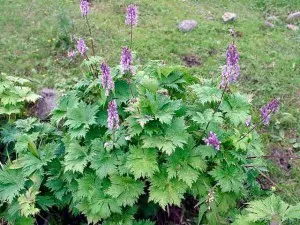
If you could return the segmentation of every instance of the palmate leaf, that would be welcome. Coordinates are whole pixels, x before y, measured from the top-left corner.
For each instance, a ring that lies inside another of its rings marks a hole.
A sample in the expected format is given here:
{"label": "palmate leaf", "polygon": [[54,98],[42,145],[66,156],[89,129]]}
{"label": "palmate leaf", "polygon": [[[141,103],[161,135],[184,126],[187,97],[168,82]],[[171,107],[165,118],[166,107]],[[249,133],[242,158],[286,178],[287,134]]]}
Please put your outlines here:
{"label": "palmate leaf", "polygon": [[271,195],[271,196],[263,200],[258,200],[250,202],[249,205],[246,210],[249,212],[248,217],[251,221],[255,221],[264,220],[270,221],[275,218],[276,218],[280,221],[276,221],[278,222],[283,221],[283,219],[289,206],[290,205],[281,200],[281,198],[277,196],[273,195]]}
{"label": "palmate leaf", "polygon": [[153,93],[147,92],[145,96],[145,98],[141,99],[141,103],[140,104],[142,109],[141,110],[143,114],[146,112],[146,115],[150,115],[156,119],[158,119],[161,123],[170,124],[177,110],[181,109],[181,100],[171,100],[170,96],[167,96],[162,94],[156,93],[155,95],[151,94]]}
{"label": "palmate leaf", "polygon": [[137,200],[140,195],[144,193],[144,183],[140,181],[134,179],[128,176],[127,177],[117,176],[119,175],[114,175],[110,177],[111,183],[111,185],[106,193],[113,197],[118,199],[118,203],[119,202],[124,206],[128,206],[126,205],[132,206]]}
{"label": "palmate leaf", "polygon": [[241,93],[236,93],[231,95],[224,99],[224,100],[220,106],[220,109],[226,113],[224,117],[228,118],[231,123],[236,126],[243,122],[243,125],[249,116],[249,109],[250,105],[248,101],[248,97],[240,94]]}
{"label": "palmate leaf", "polygon": [[117,165],[119,164],[117,156],[117,152],[116,154],[111,154],[103,150],[103,151],[91,153],[90,158],[91,165],[90,168],[94,169],[98,177],[102,179],[109,175],[112,175],[116,173],[117,171]]}
{"label": "palmate leaf", "polygon": [[157,160],[158,153],[157,155],[157,150],[153,148],[147,149],[141,148],[137,146],[130,146],[130,153],[128,157],[128,161],[127,161],[126,165],[135,177],[135,179],[137,179],[141,177],[150,177],[156,172],[159,170]]}
{"label": "palmate leaf", "polygon": [[203,172],[206,168],[207,166],[205,162],[204,162],[200,153],[195,147],[195,143],[191,137],[186,147],[183,149],[176,149],[176,151],[172,153],[168,159],[167,167],[168,175],[169,179],[178,177],[178,179],[184,181],[187,185],[191,187],[192,184],[196,181],[199,176],[200,172]]}
{"label": "palmate leaf", "polygon": [[17,93],[20,98],[20,100],[19,101],[34,102],[40,98],[40,96],[36,94],[31,91],[31,88],[27,87],[23,87],[17,86],[15,88],[15,93]]}
{"label": "palmate leaf", "polygon": [[103,180],[98,179],[95,173],[86,173],[81,179],[77,179],[78,185],[78,190],[74,194],[74,203],[77,209],[81,211],[88,219],[89,223],[95,223],[101,220],[101,219],[105,219],[109,217],[114,213],[121,213],[121,206],[120,202],[105,193],[108,189],[109,185],[109,181],[107,179]]}
{"label": "palmate leaf", "polygon": [[84,146],[82,146],[75,142],[71,143],[66,146],[66,154],[64,160],[65,171],[79,172],[82,173],[84,169],[88,162],[88,148]]}
{"label": "palmate leaf", "polygon": [[72,108],[78,105],[79,101],[79,100],[76,95],[76,92],[72,91],[69,92],[61,97],[60,98],[56,107],[52,112],[52,115],[51,120],[55,122],[57,124],[63,119],[66,117],[67,111],[70,108]]}
{"label": "palmate leaf", "polygon": [[6,202],[11,203],[14,198],[15,197],[19,195],[20,191],[24,189],[25,181],[24,175],[20,169],[10,169],[6,168],[1,170],[0,171],[0,199],[2,202]]}
{"label": "palmate leaf", "polygon": [[185,122],[183,118],[175,118],[170,125],[166,127],[165,134],[163,135],[157,135],[147,136],[145,135],[142,137],[143,141],[143,148],[151,148],[156,147],[162,151],[169,155],[174,151],[176,147],[181,148],[183,147],[186,142],[187,144],[188,136],[189,136],[186,130]]}
{"label": "palmate leaf", "polygon": [[196,84],[191,86],[193,91],[196,95],[197,97],[197,101],[203,104],[207,103],[216,102],[220,101],[221,99],[222,94],[222,90],[216,87],[202,86],[198,84]]}
{"label": "palmate leaf", "polygon": [[228,192],[232,191],[236,193],[239,193],[243,188],[244,181],[245,181],[247,177],[245,173],[238,167],[233,165],[229,166],[219,166],[212,170],[209,174],[216,179],[217,183],[221,188],[223,192]]}
{"label": "palmate leaf", "polygon": [[80,103],[74,107],[67,110],[67,119],[64,125],[69,127],[70,135],[73,138],[77,138],[84,137],[88,130],[91,125],[96,124],[96,115],[98,110],[98,106],[94,105],[88,105],[83,102]]}
{"label": "palmate leaf", "polygon": [[184,196],[185,191],[186,193],[187,186],[184,182],[174,178],[169,180],[168,175],[166,170],[162,170],[158,173],[154,174],[154,175],[150,180],[151,185],[150,188],[150,193],[149,200],[159,204],[162,208],[165,208],[168,204],[170,205],[174,204],[175,205],[180,206],[181,200]]}
{"label": "palmate leaf", "polygon": [[179,206],[184,193],[185,193],[186,188],[186,184],[176,179],[174,179],[168,180],[167,176],[165,175],[157,175],[159,176],[154,176],[151,181],[150,194],[149,200],[151,200],[157,203],[163,208],[165,208],[168,204],[172,205],[173,204]]}

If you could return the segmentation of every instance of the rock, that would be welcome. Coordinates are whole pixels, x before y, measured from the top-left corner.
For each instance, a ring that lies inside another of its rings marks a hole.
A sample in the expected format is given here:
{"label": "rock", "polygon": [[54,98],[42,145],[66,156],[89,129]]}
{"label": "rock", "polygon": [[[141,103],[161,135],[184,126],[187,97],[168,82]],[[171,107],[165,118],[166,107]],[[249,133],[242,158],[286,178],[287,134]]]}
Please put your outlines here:
{"label": "rock", "polygon": [[265,20],[264,25],[271,28],[274,28],[276,26],[274,24],[268,21],[266,21]]}
{"label": "rock", "polygon": [[55,91],[52,89],[45,88],[40,91],[40,94],[41,98],[38,102],[36,108],[36,113],[38,117],[42,120],[44,120],[50,115],[51,111],[55,108],[56,104],[55,100]]}
{"label": "rock", "polygon": [[287,28],[293,31],[295,31],[299,29],[299,27],[295,25],[291,24],[289,24],[285,26],[287,27]]}
{"label": "rock", "polygon": [[183,20],[183,22],[182,20],[178,26],[178,28],[179,30],[187,32],[192,30],[196,28],[198,24],[197,21],[193,20]]}
{"label": "rock", "polygon": [[226,23],[227,22],[236,20],[237,17],[235,13],[227,12],[226,11],[222,17],[223,21]]}
{"label": "rock", "polygon": [[297,12],[289,14],[289,17],[288,15],[287,20],[293,20],[300,19],[300,11]]}

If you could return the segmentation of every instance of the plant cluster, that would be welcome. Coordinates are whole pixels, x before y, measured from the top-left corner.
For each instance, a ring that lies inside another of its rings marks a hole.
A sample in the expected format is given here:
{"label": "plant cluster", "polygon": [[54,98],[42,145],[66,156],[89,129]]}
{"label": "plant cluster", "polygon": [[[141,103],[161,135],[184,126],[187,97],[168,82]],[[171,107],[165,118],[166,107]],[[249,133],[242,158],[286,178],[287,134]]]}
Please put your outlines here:
{"label": "plant cluster", "polygon": [[[231,88],[239,74],[239,55],[233,42],[227,49],[227,63],[223,69],[221,85],[219,79],[213,80],[200,79],[190,74],[182,68],[165,66],[161,61],[152,62],[143,68],[134,66],[131,47],[123,47],[120,65],[111,69],[101,57],[87,57],[88,48],[82,38],[78,40],[77,52],[72,51],[72,58],[78,53],[85,57],[86,63],[90,68],[90,73],[59,99],[50,121],[43,123],[34,118],[21,119],[9,124],[1,133],[3,144],[13,150],[7,157],[0,173],[0,190],[1,214],[9,224],[35,224],[36,218],[52,222],[56,209],[68,209],[74,216],[83,214],[89,224],[118,225],[153,225],[158,211],[162,209],[170,212],[172,206],[181,208],[181,223],[189,219],[191,224],[227,224],[232,222],[240,212],[241,201],[246,201],[262,194],[256,178],[265,167],[260,137],[255,128],[260,124],[269,122],[271,114],[277,111],[279,103],[276,99],[262,108],[260,121],[253,123],[250,116],[252,108],[249,97]],[[275,197],[251,203],[248,209],[250,214],[238,217],[237,222],[262,222],[273,219],[272,211],[259,215],[259,206],[264,205],[283,204],[279,208],[280,222],[298,218],[299,207],[290,207]],[[137,24],[137,6],[130,5],[127,11],[126,24],[130,26],[131,32]],[[197,202],[193,206],[195,214],[187,219],[184,211],[192,210],[186,204],[190,197]],[[87,1],[82,0],[80,5],[83,17],[87,19],[89,10]],[[8,129],[14,130],[14,135],[10,132],[4,132]],[[17,104],[18,100],[11,100],[10,103]],[[92,42],[92,51],[96,51]],[[11,85],[9,90],[14,90]]]}

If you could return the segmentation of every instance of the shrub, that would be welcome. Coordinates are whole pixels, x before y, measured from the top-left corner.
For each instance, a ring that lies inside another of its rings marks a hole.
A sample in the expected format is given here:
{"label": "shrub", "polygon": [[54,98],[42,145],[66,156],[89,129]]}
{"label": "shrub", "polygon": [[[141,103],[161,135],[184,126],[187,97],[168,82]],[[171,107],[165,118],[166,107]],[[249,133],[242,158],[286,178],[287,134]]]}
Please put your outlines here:
{"label": "shrub", "polygon": [[[0,174],[0,198],[5,209],[5,218],[12,223],[36,215],[42,211],[47,211],[53,206],[60,208],[68,207],[74,214],[83,213],[90,222],[105,221],[105,224],[131,224],[137,211],[140,218],[146,218],[140,214],[140,207],[146,208],[145,202],[154,202],[156,207],[166,209],[172,205],[180,206],[186,195],[190,195],[199,200],[198,207],[200,211],[199,223],[204,220],[210,224],[218,224],[218,221],[226,221],[236,207],[238,200],[247,198],[258,185],[255,181],[255,168],[263,166],[262,159],[254,158],[262,155],[259,135],[255,132],[240,141],[241,134],[246,132],[247,128],[245,122],[248,117],[251,106],[247,96],[237,92],[221,91],[212,80],[198,80],[181,68],[152,63],[142,71],[138,71],[129,83],[123,76],[119,67],[111,69],[116,89],[107,96],[99,79],[88,76],[60,98],[57,107],[53,112],[52,124],[39,122],[32,118],[17,121],[15,127],[21,135],[13,142],[17,156],[15,160],[6,164]],[[112,99],[117,103],[120,124],[118,128],[108,129],[107,106]],[[220,142],[219,150],[205,143],[204,139],[209,135],[209,131],[214,132]]]}

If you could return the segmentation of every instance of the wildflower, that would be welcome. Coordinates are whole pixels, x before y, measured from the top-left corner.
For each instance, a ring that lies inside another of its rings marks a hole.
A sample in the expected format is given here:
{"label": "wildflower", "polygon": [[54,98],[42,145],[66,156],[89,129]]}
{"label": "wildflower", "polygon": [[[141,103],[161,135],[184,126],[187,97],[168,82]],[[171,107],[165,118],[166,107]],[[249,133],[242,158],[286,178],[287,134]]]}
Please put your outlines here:
{"label": "wildflower", "polygon": [[77,48],[78,52],[82,55],[86,55],[84,54],[86,53],[88,49],[83,39],[79,39],[77,42]]}
{"label": "wildflower", "polygon": [[206,138],[203,139],[205,143],[209,146],[213,146],[214,148],[214,149],[218,150],[220,149],[220,145],[221,143],[218,139],[216,135],[216,134],[211,131],[210,130],[209,136],[210,137]]}
{"label": "wildflower", "polygon": [[86,17],[89,11],[89,7],[88,2],[87,0],[81,0],[80,5],[81,13],[83,17]]}
{"label": "wildflower", "polygon": [[77,54],[77,51],[73,50],[72,51],[68,51],[68,59],[69,57],[72,61],[74,59]]}
{"label": "wildflower", "polygon": [[117,109],[117,105],[116,100],[113,100],[109,102],[108,107],[108,128],[111,130],[118,129],[119,127],[119,117]]}
{"label": "wildflower", "polygon": [[251,123],[252,118],[253,117],[249,116],[245,123],[247,127],[249,127]]}
{"label": "wildflower", "polygon": [[110,70],[109,66],[105,63],[103,62],[101,66],[102,74],[102,86],[106,91],[106,96],[110,95],[109,94],[109,90],[110,91],[114,90],[114,83],[110,74]]}
{"label": "wildflower", "polygon": [[226,54],[227,62],[227,63],[224,67],[223,65],[222,74],[222,80],[220,86],[220,87],[224,88],[230,84],[236,81],[238,76],[239,76],[240,69],[238,64],[239,62],[239,54],[234,44],[232,44],[228,46]]}
{"label": "wildflower", "polygon": [[277,112],[278,110],[279,104],[279,102],[280,104],[279,99],[274,99],[272,100],[267,104],[261,108],[260,113],[261,111],[261,117],[264,125],[268,125],[270,121],[271,115],[271,114]]}
{"label": "wildflower", "polygon": [[127,72],[131,72],[129,73],[134,74],[134,70],[132,65],[133,63],[132,54],[131,50],[127,47],[123,47],[122,49],[122,53],[120,62],[121,66],[121,70],[122,74],[126,73]]}
{"label": "wildflower", "polygon": [[126,20],[127,21],[125,21],[127,25],[135,27],[136,25],[137,27],[138,19],[138,7],[135,5],[131,4],[127,7]]}

